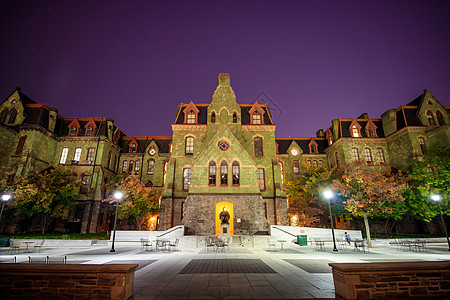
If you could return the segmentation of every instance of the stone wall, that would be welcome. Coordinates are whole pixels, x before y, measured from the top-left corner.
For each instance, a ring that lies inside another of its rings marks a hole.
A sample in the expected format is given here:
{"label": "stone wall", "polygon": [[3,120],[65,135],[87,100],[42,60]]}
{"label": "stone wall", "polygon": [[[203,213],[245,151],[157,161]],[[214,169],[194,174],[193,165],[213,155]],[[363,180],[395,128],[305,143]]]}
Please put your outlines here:
{"label": "stone wall", "polygon": [[348,299],[356,299],[407,298],[412,297],[423,298],[438,298],[442,299],[450,295],[450,261],[438,261],[434,262],[397,262],[375,263],[329,263],[332,268],[336,295]]}
{"label": "stone wall", "polygon": [[54,265],[30,264],[0,264],[0,293],[4,299],[118,299],[127,299],[133,296],[133,289],[135,268],[139,265],[134,264],[86,265],[68,265],[62,264]]}

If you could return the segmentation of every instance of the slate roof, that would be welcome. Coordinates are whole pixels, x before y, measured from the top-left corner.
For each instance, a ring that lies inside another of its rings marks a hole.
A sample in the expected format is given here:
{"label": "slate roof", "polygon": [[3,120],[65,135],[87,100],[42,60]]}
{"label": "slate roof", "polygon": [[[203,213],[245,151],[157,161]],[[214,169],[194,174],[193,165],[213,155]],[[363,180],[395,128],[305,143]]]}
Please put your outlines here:
{"label": "slate roof", "polygon": [[135,139],[137,143],[137,153],[144,153],[149,144],[154,140],[159,148],[159,153],[163,153],[165,154],[170,152],[170,144],[173,138],[169,136],[151,137],[153,136],[145,137],[137,137],[127,136],[126,139],[122,138],[119,142],[119,147],[123,148],[122,149],[121,153],[129,153],[129,145],[132,140]]}
{"label": "slate roof", "polygon": [[[378,119],[356,119],[356,122],[361,126],[361,130],[360,130],[362,138],[363,137],[368,137],[367,134],[365,130],[367,123],[371,120],[373,124],[377,127],[376,132],[378,137],[384,137],[384,133],[382,123],[382,121]],[[339,132],[339,137],[349,137],[353,137],[352,136],[349,129],[351,124],[353,120],[341,120],[340,118],[340,123],[342,135]]]}
{"label": "slate roof", "polygon": [[[207,124],[207,111],[209,104],[196,104],[194,103],[199,111],[198,116],[198,124]],[[241,111],[241,124],[247,125],[250,124],[250,116],[249,111],[252,107],[252,105],[244,104],[239,104]],[[181,104],[179,107],[179,112],[175,120],[175,124],[183,124],[185,117],[184,110],[188,104]],[[260,104],[261,107],[265,112],[263,116],[264,124],[272,124],[269,114],[270,113],[268,107],[264,104]]]}
{"label": "slate roof", "polygon": [[276,138],[275,140],[278,144],[278,153],[281,154],[287,154],[288,149],[293,141],[295,141],[299,146],[303,152],[303,154],[317,154],[317,153],[310,153],[309,144],[312,139],[314,139],[317,144],[318,144],[318,154],[325,154],[325,150],[328,146],[327,140],[323,138]]}
{"label": "slate roof", "polygon": [[22,124],[36,124],[48,129],[49,121],[49,112],[44,106],[36,107],[29,107],[25,106],[25,112],[26,116]]}

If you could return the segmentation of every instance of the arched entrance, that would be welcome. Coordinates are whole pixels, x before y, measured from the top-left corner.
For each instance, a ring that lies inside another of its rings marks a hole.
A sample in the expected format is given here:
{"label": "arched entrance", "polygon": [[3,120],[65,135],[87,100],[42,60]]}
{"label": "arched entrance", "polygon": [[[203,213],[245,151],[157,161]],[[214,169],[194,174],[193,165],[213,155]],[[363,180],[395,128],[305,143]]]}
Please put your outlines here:
{"label": "arched entrance", "polygon": [[221,220],[219,219],[219,215],[223,209],[225,207],[227,211],[228,211],[230,215],[229,226],[230,230],[230,234],[233,235],[234,233],[234,218],[233,204],[229,202],[224,201],[216,204],[215,217],[215,231],[216,235],[220,235],[220,230]]}

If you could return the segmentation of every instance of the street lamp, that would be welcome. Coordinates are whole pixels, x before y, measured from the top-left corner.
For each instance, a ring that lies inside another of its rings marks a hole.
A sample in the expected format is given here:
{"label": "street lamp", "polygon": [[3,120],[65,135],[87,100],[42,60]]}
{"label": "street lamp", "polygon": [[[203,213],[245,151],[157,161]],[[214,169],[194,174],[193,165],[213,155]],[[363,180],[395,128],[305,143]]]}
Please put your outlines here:
{"label": "street lamp", "polygon": [[0,222],[1,220],[3,211],[5,203],[6,202],[11,199],[11,195],[7,194],[4,194],[0,197],[2,198],[2,202],[3,202],[0,214]]}
{"label": "street lamp", "polygon": [[334,225],[332,216],[331,205],[331,199],[333,196],[333,192],[330,190],[325,190],[323,194],[324,194],[324,197],[328,200],[328,204],[329,208],[331,225],[332,231],[332,235],[334,247],[333,251],[338,251],[337,247],[336,249],[336,244],[334,230]]}
{"label": "street lamp", "polygon": [[112,243],[112,247],[110,251],[111,252],[115,252],[114,246],[115,242],[116,228],[117,219],[118,209],[118,203],[121,198],[122,198],[123,194],[122,192],[116,192],[114,193],[114,197],[116,200],[116,207],[115,211],[114,226],[113,239]]}
{"label": "street lamp", "polygon": [[432,194],[431,197],[431,199],[437,202],[440,216],[442,224],[446,237],[449,246],[449,250],[447,251],[450,251],[450,242],[447,230],[446,225],[443,218],[441,211],[440,204],[441,196],[437,194]]}

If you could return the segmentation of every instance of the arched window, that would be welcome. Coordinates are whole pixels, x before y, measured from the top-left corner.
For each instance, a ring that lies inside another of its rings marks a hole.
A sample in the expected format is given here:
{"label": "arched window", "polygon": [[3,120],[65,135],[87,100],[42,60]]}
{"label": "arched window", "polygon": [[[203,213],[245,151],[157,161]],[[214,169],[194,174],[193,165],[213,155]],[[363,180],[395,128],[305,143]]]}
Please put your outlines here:
{"label": "arched window", "polygon": [[8,114],[8,108],[7,110],[6,108],[2,110],[0,114],[0,124],[4,124],[6,123],[6,119]]}
{"label": "arched window", "polygon": [[319,162],[319,166],[322,166],[324,162],[322,161],[324,160],[319,160],[318,164]]}
{"label": "arched window", "polygon": [[233,123],[237,123],[237,114],[235,111],[233,114]]}
{"label": "arched window", "polygon": [[194,151],[194,138],[192,137],[187,137],[185,141],[185,154],[186,156],[190,156],[193,155]]}
{"label": "arched window", "polygon": [[[94,160],[94,156],[95,150],[94,148],[89,148],[87,153],[86,164],[92,164],[93,160]],[[109,152],[109,156],[111,153],[112,152]],[[106,166],[109,167],[109,164]]]}
{"label": "arched window", "polygon": [[307,166],[310,167],[311,167],[311,160],[307,160]]}
{"label": "arched window", "polygon": [[15,121],[17,116],[17,111],[16,109],[12,109],[12,111],[10,113],[9,119],[8,123],[10,124],[14,124]]}
{"label": "arched window", "polygon": [[364,148],[364,153],[367,165],[368,164],[373,164],[373,161],[371,151],[369,148]]}
{"label": "arched window", "polygon": [[137,148],[135,143],[131,143],[133,144],[130,144],[130,152],[132,153],[136,153]]}
{"label": "arched window", "polygon": [[138,159],[135,163],[135,172],[138,173],[140,168],[140,162]]}
{"label": "arched window", "polygon": [[384,152],[382,148],[377,148],[377,152],[378,160],[380,164],[385,164],[385,161]]}
{"label": "arched window", "polygon": [[359,153],[357,148],[352,148],[352,157],[354,162],[359,162],[360,158],[359,157]]}
{"label": "arched window", "polygon": [[279,162],[280,166],[281,176],[282,181],[284,181],[284,170],[283,163],[281,162]]}
{"label": "arched window", "polygon": [[216,185],[216,163],[213,161],[211,161],[209,165],[209,185]]}
{"label": "arched window", "polygon": [[339,153],[335,152],[335,157],[336,167],[339,167],[339,161],[338,154]]}
{"label": "arched window", "polygon": [[221,185],[228,185],[228,167],[226,162],[224,160],[221,164],[220,170],[221,178]]}
{"label": "arched window", "polygon": [[148,162],[147,174],[152,175],[153,175],[154,171],[154,165],[155,161],[153,159],[149,159]]}
{"label": "arched window", "polygon": [[426,111],[428,112],[426,114],[428,119],[429,125],[436,125],[433,115],[434,114],[430,111]]}
{"label": "arched window", "polygon": [[215,112],[212,112],[211,117],[211,123],[215,123],[216,121],[216,117]]}
{"label": "arched window", "polygon": [[262,168],[258,168],[257,171],[257,183],[261,191],[264,191],[265,189],[265,182],[264,169]]}
{"label": "arched window", "polygon": [[190,168],[185,168],[183,171],[183,190],[188,190],[191,182],[192,176],[192,172]]}
{"label": "arched window", "polygon": [[318,166],[318,164],[317,160],[313,160],[313,166],[316,167]]}
{"label": "arched window", "polygon": [[427,150],[426,145],[425,138],[421,137],[418,137],[419,145],[421,149],[422,153],[422,155],[425,155]]}
{"label": "arched window", "polygon": [[166,184],[167,168],[168,164],[167,161],[164,161],[163,164],[163,179],[162,184],[164,187],[165,182]]}
{"label": "arched window", "polygon": [[293,168],[294,174],[298,174],[299,172],[299,161],[297,160],[293,160]]}
{"label": "arched window", "polygon": [[82,150],[82,148],[77,148],[76,147],[75,152],[73,160],[77,163],[80,161]]}
{"label": "arched window", "polygon": [[236,161],[234,161],[232,165],[232,184],[235,185],[239,185],[240,183],[240,170],[239,163]]}
{"label": "arched window", "polygon": [[438,121],[439,125],[445,125],[445,119],[443,114],[439,109],[437,112],[436,110],[436,114]]}
{"label": "arched window", "polygon": [[62,164],[65,164],[67,159],[68,154],[68,150],[69,150],[66,146],[65,148],[63,148],[61,153],[60,162],[58,163]]}
{"label": "arched window", "polygon": [[255,137],[254,140],[254,150],[255,156],[263,156],[263,147],[262,138],[260,137]]}
{"label": "arched window", "polygon": [[128,162],[129,161],[125,160],[124,159],[122,169],[122,173],[126,173],[127,171],[128,166]]}
{"label": "arched window", "polygon": [[261,124],[261,114],[258,109],[255,109],[252,115],[252,124]]}
{"label": "arched window", "polygon": [[[112,155],[111,151],[109,151],[108,154],[106,166],[106,168],[109,168],[110,166],[111,159]],[[89,150],[88,151],[89,153]]]}
{"label": "arched window", "polygon": [[128,172],[131,173],[133,170],[134,166],[134,162],[135,161],[131,160],[129,162]]}

